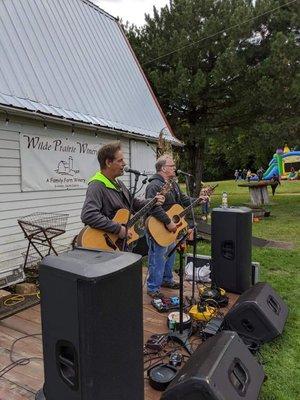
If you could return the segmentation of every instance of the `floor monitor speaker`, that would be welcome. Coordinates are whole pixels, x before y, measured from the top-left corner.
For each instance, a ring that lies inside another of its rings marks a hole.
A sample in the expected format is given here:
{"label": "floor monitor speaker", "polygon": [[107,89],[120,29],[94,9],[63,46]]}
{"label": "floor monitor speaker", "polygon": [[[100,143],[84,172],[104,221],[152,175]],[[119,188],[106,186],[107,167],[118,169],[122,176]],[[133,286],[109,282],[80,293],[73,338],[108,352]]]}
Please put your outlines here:
{"label": "floor monitor speaker", "polygon": [[259,391],[264,379],[264,373],[261,366],[250,352],[246,346],[235,332],[227,331],[222,332],[210,338],[198,347],[163,394],[160,400],[250,400],[254,400],[258,398]]}
{"label": "floor monitor speaker", "polygon": [[47,256],[40,265],[41,304],[45,379],[44,394],[46,400],[94,400],[98,399],[115,400],[142,399],[144,395],[143,380],[143,330],[142,307],[142,273],[139,255],[119,252],[112,253],[79,249],[75,249],[56,256]]}
{"label": "floor monitor speaker", "polygon": [[251,245],[252,235],[252,218],[251,209],[244,207],[230,207],[224,208],[220,207],[212,209],[211,230],[212,233],[211,238],[212,269],[211,275],[213,283],[227,291],[240,294],[246,290],[252,285]]}
{"label": "floor monitor speaker", "polygon": [[288,314],[288,309],[286,305],[280,297],[268,283],[258,283],[242,294],[234,305],[230,310],[225,317],[225,326],[232,330],[237,332],[240,336],[246,339],[250,339],[260,343],[268,342],[282,333]]}

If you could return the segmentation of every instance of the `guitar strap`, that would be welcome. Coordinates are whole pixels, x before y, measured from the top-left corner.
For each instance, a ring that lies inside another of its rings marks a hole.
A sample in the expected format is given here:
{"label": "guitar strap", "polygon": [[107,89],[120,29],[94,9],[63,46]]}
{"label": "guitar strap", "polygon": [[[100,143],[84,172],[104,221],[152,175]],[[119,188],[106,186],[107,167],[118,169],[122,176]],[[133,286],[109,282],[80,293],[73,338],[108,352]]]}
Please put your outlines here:
{"label": "guitar strap", "polygon": [[175,195],[175,202],[178,204],[182,205],[182,203],[180,193],[178,186],[175,182],[172,182],[172,186],[173,192]]}
{"label": "guitar strap", "polygon": [[118,192],[120,196],[127,206],[129,210],[130,204],[130,197],[129,192],[125,191],[127,192],[125,193],[123,185],[118,181],[117,182],[119,187],[117,188],[119,189]]}

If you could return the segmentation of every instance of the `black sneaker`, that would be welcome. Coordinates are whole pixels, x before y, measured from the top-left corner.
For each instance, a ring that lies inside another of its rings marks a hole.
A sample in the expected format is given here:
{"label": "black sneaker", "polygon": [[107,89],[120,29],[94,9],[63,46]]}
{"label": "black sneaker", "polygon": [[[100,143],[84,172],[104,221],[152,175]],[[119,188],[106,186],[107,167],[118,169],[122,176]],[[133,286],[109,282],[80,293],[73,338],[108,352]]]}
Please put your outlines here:
{"label": "black sneaker", "polygon": [[174,289],[178,290],[179,288],[180,290],[180,284],[175,282],[163,282],[161,286],[165,288]]}
{"label": "black sneaker", "polygon": [[158,291],[149,291],[148,289],[147,293],[151,298],[156,299],[163,299],[161,298],[165,297],[164,294]]}

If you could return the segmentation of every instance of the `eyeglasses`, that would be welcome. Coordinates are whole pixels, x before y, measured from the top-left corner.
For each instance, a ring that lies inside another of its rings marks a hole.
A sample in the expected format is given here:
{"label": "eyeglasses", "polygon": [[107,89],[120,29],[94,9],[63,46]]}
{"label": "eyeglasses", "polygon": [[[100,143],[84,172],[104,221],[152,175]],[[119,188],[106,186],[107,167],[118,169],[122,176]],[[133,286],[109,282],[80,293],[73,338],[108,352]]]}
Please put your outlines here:
{"label": "eyeglasses", "polygon": [[166,164],[165,167],[173,167],[173,168],[177,166],[175,164],[169,165]]}

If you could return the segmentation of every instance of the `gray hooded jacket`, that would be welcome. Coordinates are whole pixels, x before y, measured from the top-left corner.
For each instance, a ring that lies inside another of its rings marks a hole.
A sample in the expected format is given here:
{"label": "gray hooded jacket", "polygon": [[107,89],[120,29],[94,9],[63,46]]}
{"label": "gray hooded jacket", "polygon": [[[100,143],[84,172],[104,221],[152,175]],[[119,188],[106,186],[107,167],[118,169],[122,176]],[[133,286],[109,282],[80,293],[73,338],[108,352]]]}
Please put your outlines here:
{"label": "gray hooded jacket", "polygon": [[[197,199],[188,196],[181,191],[178,184],[173,181],[172,188],[165,196],[165,203],[161,206],[157,206],[151,210],[150,214],[166,225],[170,223],[171,221],[166,212],[168,210],[175,204],[179,204],[185,208],[190,205],[190,203]],[[149,180],[146,190],[146,198],[151,198],[155,196],[157,192],[161,190],[163,186],[166,182],[163,177],[159,174],[154,174]]]}

